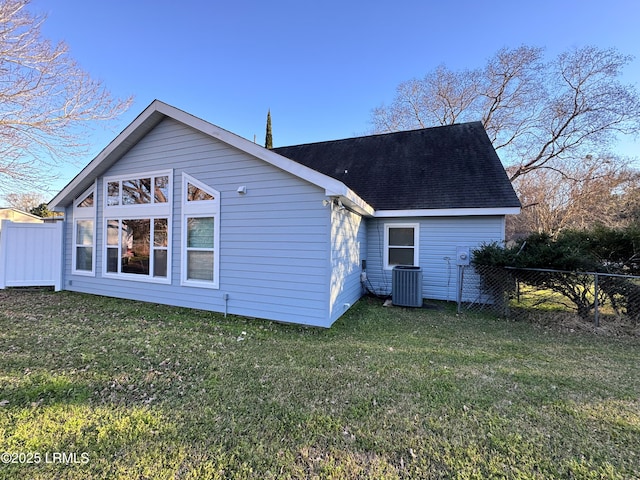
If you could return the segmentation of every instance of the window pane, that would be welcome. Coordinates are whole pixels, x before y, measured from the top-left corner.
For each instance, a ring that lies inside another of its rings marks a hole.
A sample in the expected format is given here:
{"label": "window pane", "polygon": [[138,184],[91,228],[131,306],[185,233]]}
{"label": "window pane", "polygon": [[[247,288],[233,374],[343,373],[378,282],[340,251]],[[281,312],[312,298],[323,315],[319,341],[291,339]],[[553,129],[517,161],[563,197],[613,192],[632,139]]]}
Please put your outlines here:
{"label": "window pane", "polygon": [[410,227],[404,228],[389,228],[389,246],[414,246],[414,228]]}
{"label": "window pane", "polygon": [[76,229],[76,245],[87,245],[89,246],[93,245],[93,220],[80,220],[76,222],[77,231]]}
{"label": "window pane", "polygon": [[154,277],[167,277],[167,250],[154,250]]}
{"label": "window pane", "polygon": [[92,192],[91,194],[84,198],[78,205],[78,207],[92,207],[94,204],[94,195]]}
{"label": "window pane", "polygon": [[92,256],[93,250],[91,246],[87,247],[81,246],[76,248],[76,270],[91,271],[92,269]]}
{"label": "window pane", "polygon": [[107,272],[112,273],[118,273],[118,248],[107,248]]}
{"label": "window pane", "polygon": [[118,220],[108,220],[107,225],[107,245],[118,246],[118,235],[119,231]]}
{"label": "window pane", "polygon": [[113,182],[108,182],[107,191],[107,206],[119,205],[119,181]]}
{"label": "window pane", "polygon": [[150,236],[150,219],[136,219],[134,220],[122,220],[122,229],[123,237],[121,267],[122,273],[131,273],[136,274],[149,275]]}
{"label": "window pane", "polygon": [[214,248],[214,217],[203,217],[201,218],[188,218],[187,223],[187,247],[192,248]]}
{"label": "window pane", "polygon": [[122,201],[123,205],[142,204],[146,204],[151,203],[151,178],[144,178],[142,179],[122,180]]}
{"label": "window pane", "polygon": [[162,176],[160,177],[155,177],[154,194],[154,201],[157,203],[166,203],[168,200],[168,196],[169,176]]}
{"label": "window pane", "polygon": [[213,252],[203,251],[189,251],[187,254],[187,278],[190,280],[196,280],[213,281],[213,264],[214,256]]}
{"label": "window pane", "polygon": [[389,252],[388,265],[414,265],[414,248],[389,248]]}
{"label": "window pane", "polygon": [[159,247],[166,247],[168,242],[168,231],[167,227],[168,219],[154,219],[154,246]]}
{"label": "window pane", "polygon": [[187,193],[187,201],[199,201],[214,200],[214,197],[210,194],[188,182]]}

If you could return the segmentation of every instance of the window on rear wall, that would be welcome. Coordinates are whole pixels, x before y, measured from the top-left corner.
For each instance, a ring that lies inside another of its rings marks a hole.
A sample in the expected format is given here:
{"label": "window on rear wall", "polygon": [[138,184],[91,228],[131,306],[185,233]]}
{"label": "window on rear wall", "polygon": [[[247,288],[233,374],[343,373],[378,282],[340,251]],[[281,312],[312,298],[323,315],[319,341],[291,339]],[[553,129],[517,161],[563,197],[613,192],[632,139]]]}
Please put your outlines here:
{"label": "window on rear wall", "polygon": [[96,189],[94,184],[90,189],[86,191],[75,200],[73,206],[73,245],[72,256],[73,274],[84,275],[95,275],[95,239],[96,207]]}
{"label": "window on rear wall", "polygon": [[419,224],[385,224],[384,251],[384,269],[391,269],[395,266],[419,266]]}
{"label": "window on rear wall", "polygon": [[170,259],[172,170],[125,176],[105,178],[105,200],[104,215],[105,221],[104,272],[105,276],[114,276],[122,279],[165,283],[170,283]]}
{"label": "window on rear wall", "polygon": [[183,174],[182,190],[183,194],[182,209],[182,285],[209,288],[219,288],[219,228],[220,206],[220,193],[211,187],[199,181],[187,174]]}
{"label": "window on rear wall", "polygon": [[106,268],[106,273],[127,276],[135,276],[141,279],[147,278],[166,279],[168,270],[168,219],[163,217],[157,218],[113,219],[107,220]]}

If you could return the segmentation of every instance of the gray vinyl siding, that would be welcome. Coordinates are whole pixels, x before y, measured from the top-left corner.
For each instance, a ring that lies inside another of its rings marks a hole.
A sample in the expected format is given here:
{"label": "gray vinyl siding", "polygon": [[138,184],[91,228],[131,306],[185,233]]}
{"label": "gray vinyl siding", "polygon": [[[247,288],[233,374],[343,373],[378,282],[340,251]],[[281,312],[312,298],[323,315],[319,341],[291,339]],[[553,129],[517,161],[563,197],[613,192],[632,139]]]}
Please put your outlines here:
{"label": "gray vinyl siding", "polygon": [[[104,229],[103,213],[104,197],[103,176],[98,180],[97,197],[96,277],[72,275],[71,254],[66,253],[65,270],[65,289],[102,295],[196,308],[252,317],[327,327],[332,323],[327,291],[330,278],[330,210],[321,203],[326,198],[323,190],[290,174],[171,119],[165,119],[104,174],[108,177],[173,169],[173,194],[171,244],[171,284],[162,284],[103,277]],[[181,286],[182,172],[220,192],[220,266],[219,289]],[[72,247],[72,209],[67,209],[66,237],[67,253]],[[245,195],[238,194],[237,190],[242,184],[248,189]],[[224,299],[226,293],[229,299],[226,307]]]}
{"label": "gray vinyl siding", "polygon": [[334,207],[331,216],[331,273],[330,293],[331,315],[332,323],[336,320],[363,295],[360,275],[362,271],[361,263],[366,253],[367,238],[366,233],[366,222],[364,218],[357,214],[346,209],[339,209]]}
{"label": "gray vinyl siding", "polygon": [[458,269],[456,261],[456,246],[466,246],[472,249],[486,242],[504,240],[504,216],[469,216],[467,217],[435,217],[374,219],[368,220],[368,231],[367,268],[368,288],[378,295],[390,295],[392,287],[392,271],[383,269],[384,243],[384,234],[385,224],[398,223],[419,223],[420,232],[419,257],[419,265],[423,271],[423,298],[454,301],[457,299]]}

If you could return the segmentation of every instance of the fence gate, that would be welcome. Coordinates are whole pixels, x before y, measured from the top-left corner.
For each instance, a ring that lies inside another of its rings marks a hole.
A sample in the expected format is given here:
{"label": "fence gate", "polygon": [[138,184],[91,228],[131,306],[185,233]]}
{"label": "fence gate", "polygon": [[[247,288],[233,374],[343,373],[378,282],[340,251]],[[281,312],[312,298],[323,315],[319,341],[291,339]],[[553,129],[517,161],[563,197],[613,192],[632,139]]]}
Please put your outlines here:
{"label": "fence gate", "polygon": [[16,223],[6,220],[2,220],[0,232],[0,288],[23,286],[54,286],[55,290],[60,290],[62,285],[62,267],[63,255],[62,248],[63,226],[62,222],[48,223]]}

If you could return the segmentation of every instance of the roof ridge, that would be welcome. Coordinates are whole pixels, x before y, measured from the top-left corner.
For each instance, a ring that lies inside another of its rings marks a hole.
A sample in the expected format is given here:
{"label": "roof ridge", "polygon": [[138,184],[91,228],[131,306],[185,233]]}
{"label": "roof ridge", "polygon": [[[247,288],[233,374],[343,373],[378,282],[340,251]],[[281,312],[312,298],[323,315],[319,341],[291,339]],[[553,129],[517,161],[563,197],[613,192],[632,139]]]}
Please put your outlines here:
{"label": "roof ridge", "polygon": [[333,143],[378,137],[383,137],[410,133],[414,133],[461,126],[477,124],[482,125],[481,121],[477,120],[475,121],[461,122],[450,124],[427,127],[389,132],[376,133],[372,134],[349,137],[331,140],[326,140],[289,145],[285,145],[273,148],[272,150],[276,151],[280,149],[313,145],[317,145]]}

